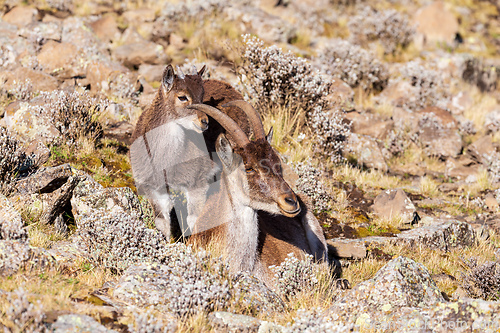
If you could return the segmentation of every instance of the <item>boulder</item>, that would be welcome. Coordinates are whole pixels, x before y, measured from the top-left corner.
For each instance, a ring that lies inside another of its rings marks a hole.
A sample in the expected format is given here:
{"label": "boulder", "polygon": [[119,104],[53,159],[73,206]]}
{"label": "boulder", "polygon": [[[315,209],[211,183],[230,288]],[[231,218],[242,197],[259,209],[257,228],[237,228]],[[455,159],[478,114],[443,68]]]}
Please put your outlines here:
{"label": "boulder", "polygon": [[327,244],[329,253],[338,258],[347,259],[364,259],[367,254],[367,250],[366,246],[363,242],[355,241],[351,241],[348,239],[328,239]]}
{"label": "boulder", "polygon": [[8,23],[15,25],[20,28],[29,24],[37,19],[38,14],[38,10],[35,8],[27,6],[16,6],[4,15],[3,14],[2,20]]}
{"label": "boulder", "polygon": [[139,67],[138,73],[148,82],[158,81],[159,82],[161,81],[164,69],[165,69],[165,65],[159,65],[141,64]]}
{"label": "boulder", "polygon": [[474,164],[474,163],[466,165],[454,159],[448,159],[446,162],[445,176],[453,178],[460,180],[464,180],[468,177],[472,175],[477,175],[484,167],[479,164]]}
{"label": "boulder", "polygon": [[0,240],[26,240],[28,236],[22,220],[21,215],[14,207],[9,199],[4,196],[5,195],[0,194]]}
{"label": "boulder", "polygon": [[142,41],[129,44],[122,45],[117,47],[113,52],[113,54],[118,61],[122,62],[125,66],[134,68],[138,68],[140,65],[145,63],[150,64],[158,64],[165,63],[166,57],[164,50],[162,46],[148,41]]}
{"label": "boulder", "polygon": [[345,147],[344,154],[347,155],[352,155],[355,159],[357,164],[369,168],[373,168],[384,172],[388,172],[388,167],[386,163],[382,153],[376,141],[372,138],[368,136],[351,133],[349,136],[348,142]]}
{"label": "boulder", "polygon": [[33,22],[22,28],[18,30],[18,34],[23,37],[29,40],[34,41],[41,45],[45,43],[49,40],[60,42],[62,38],[62,24],[59,22]]}
{"label": "boulder", "polygon": [[478,139],[468,146],[467,149],[468,154],[474,159],[485,166],[489,166],[493,160],[498,160],[499,156],[495,149],[491,136],[487,135]]}
{"label": "boulder", "polygon": [[57,79],[50,75],[41,71],[34,70],[26,67],[19,67],[14,70],[4,73],[6,81],[5,80],[4,88],[8,90],[13,88],[17,84],[27,81],[31,84],[33,91],[52,91],[57,89],[59,84]]}
{"label": "boulder", "polygon": [[435,1],[417,11],[414,18],[414,22],[416,25],[417,33],[417,45],[425,46],[428,45],[433,46],[438,43],[442,43],[452,45],[459,30],[459,26],[457,18],[447,9],[442,1]]}
{"label": "boulder", "polygon": [[116,17],[113,15],[106,15],[101,18],[91,23],[90,22],[90,27],[101,41],[105,42],[109,42],[117,40],[120,38],[121,34],[116,21]]}
{"label": "boulder", "polygon": [[125,11],[122,15],[123,18],[125,23],[129,25],[136,25],[145,22],[153,22],[155,19],[156,15],[154,10],[150,8],[140,8],[133,10]]}
{"label": "boulder", "polygon": [[388,219],[398,216],[402,216],[402,217],[410,222],[416,210],[415,206],[402,189],[392,189],[384,191],[375,198],[374,203],[372,207],[374,212],[381,217]]}
{"label": "boulder", "polygon": [[42,47],[42,48],[37,57],[39,63],[45,72],[61,79],[67,79],[79,76],[85,76],[85,70],[80,61],[81,57],[81,53],[78,48],[78,47],[71,43],[64,42],[60,43],[50,40]]}
{"label": "boulder", "polygon": [[50,193],[56,190],[66,183],[73,174],[73,170],[69,164],[63,164],[63,165],[41,169],[36,173],[25,178],[21,179],[16,182],[16,194]]}
{"label": "boulder", "polygon": [[86,70],[86,78],[90,85],[91,92],[109,92],[111,88],[110,81],[117,75],[126,75],[130,72],[127,68],[116,62],[95,60],[90,62],[89,63]]}
{"label": "boulder", "polygon": [[350,112],[345,114],[345,118],[352,122],[351,128],[351,132],[362,135],[366,135],[376,139],[382,140],[387,136],[394,126],[394,122],[390,120],[385,121],[374,115],[368,113]]}
{"label": "boulder", "polygon": [[18,139],[26,142],[39,141],[46,145],[51,143],[60,138],[61,134],[47,117],[41,116],[39,109],[37,106],[36,102],[22,102],[15,105],[11,108],[10,107],[6,109],[5,118],[5,123],[9,129],[18,135]]}
{"label": "boulder", "polygon": [[458,125],[456,121],[450,113],[442,109],[435,107],[429,107],[417,113],[418,121],[417,127],[419,140],[422,147],[428,156],[436,156],[441,158],[456,157],[461,153],[463,145],[462,139],[458,131]]}
{"label": "boulder", "polygon": [[328,316],[334,321],[340,321],[350,323],[357,323],[361,317],[363,320],[377,320],[379,314],[385,314],[393,312],[403,307],[413,307],[417,308],[434,306],[441,302],[445,301],[438,288],[427,270],[423,265],[405,257],[399,257],[390,261],[382,268],[377,272],[373,278],[356,285],[353,289],[349,290],[328,309]]}

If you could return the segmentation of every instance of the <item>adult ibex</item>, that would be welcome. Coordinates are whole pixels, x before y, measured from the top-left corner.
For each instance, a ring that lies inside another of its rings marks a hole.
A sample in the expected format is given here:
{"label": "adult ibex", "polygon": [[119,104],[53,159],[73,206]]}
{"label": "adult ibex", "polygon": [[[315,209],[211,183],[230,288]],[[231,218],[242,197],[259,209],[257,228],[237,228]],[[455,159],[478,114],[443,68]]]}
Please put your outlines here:
{"label": "adult ibex", "polygon": [[[319,224],[302,200],[297,196],[283,178],[281,159],[270,145],[272,130],[266,136],[258,113],[245,101],[233,101],[225,105],[229,107],[238,107],[245,111],[253,131],[254,140],[250,141],[247,135],[233,119],[217,109],[207,105],[190,105],[190,109],[204,112],[220,124],[225,130],[227,134],[220,134],[214,145],[223,167],[219,192],[208,200],[195,225],[193,239],[204,244],[214,237],[221,236],[229,255],[232,271],[242,270],[251,271],[261,276],[265,275],[268,266],[284,260],[289,252],[293,252],[299,255],[303,251],[312,254],[319,260],[326,259],[326,243]],[[231,146],[228,137],[235,143]]]}
{"label": "adult ibex", "polygon": [[218,169],[217,165],[210,159],[202,132],[208,128],[208,117],[202,112],[187,108],[190,104],[198,104],[202,102],[204,93],[202,75],[206,67],[191,75],[184,75],[179,68],[176,76],[173,69],[170,65],[165,68],[160,87],[151,106],[144,111],[139,118],[133,136],[133,143],[130,150],[131,163],[138,192],[145,195],[152,201],[157,217],[155,221],[157,227],[167,239],[171,236],[170,213],[174,205],[171,190],[180,190],[185,193],[187,201],[187,224],[192,228],[199,213],[205,202],[209,185]]}

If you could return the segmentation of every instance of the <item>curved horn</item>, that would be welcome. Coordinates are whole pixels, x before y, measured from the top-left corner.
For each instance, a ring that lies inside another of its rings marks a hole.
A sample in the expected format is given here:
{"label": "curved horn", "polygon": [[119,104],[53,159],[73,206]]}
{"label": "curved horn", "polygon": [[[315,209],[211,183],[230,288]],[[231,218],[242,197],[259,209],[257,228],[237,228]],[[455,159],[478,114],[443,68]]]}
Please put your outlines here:
{"label": "curved horn", "polygon": [[254,109],[252,105],[247,102],[243,100],[235,100],[222,105],[224,107],[229,107],[234,106],[239,108],[245,112],[253,129],[254,133],[256,139],[265,139],[266,135],[263,126],[259,113]]}
{"label": "curved horn", "polygon": [[239,127],[235,121],[225,114],[219,110],[211,106],[204,104],[193,104],[187,107],[188,109],[192,109],[203,112],[213,118],[228,132],[235,142],[239,147],[243,147],[250,142],[248,138],[241,128]]}
{"label": "curved horn", "polygon": [[177,67],[177,72],[178,72],[177,74],[180,79],[185,79],[185,76],[180,67],[177,64],[176,69]]}

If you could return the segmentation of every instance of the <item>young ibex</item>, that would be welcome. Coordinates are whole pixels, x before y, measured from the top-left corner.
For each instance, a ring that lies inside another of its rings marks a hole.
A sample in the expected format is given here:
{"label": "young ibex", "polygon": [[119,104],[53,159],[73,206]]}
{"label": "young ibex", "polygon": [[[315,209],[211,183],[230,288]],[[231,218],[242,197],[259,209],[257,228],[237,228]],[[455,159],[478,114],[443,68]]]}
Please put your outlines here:
{"label": "young ibex", "polygon": [[[255,140],[250,142],[248,136],[235,121],[219,110],[207,105],[191,105],[189,108],[204,112],[216,121],[226,130],[226,134],[220,134],[215,143],[215,149],[222,163],[223,170],[221,178],[220,191],[209,199],[194,228],[194,240],[204,243],[216,236],[222,236],[229,256],[232,270],[236,271],[241,270],[252,271],[260,276],[264,276],[269,265],[275,264],[275,255],[281,263],[290,251],[299,255],[303,251],[311,254],[320,260],[326,259],[326,242],[317,221],[283,178],[281,160],[270,144],[272,131],[266,136],[258,113],[245,101],[233,101],[225,105],[232,107],[238,107],[245,111],[252,128]],[[234,142],[234,150],[226,136]]]}
{"label": "young ibex", "polygon": [[130,150],[131,163],[138,192],[145,195],[152,201],[157,217],[155,221],[157,227],[167,239],[171,236],[171,228],[170,215],[174,202],[170,190],[181,190],[185,193],[187,201],[187,224],[192,228],[199,213],[205,202],[209,185],[217,171],[217,165],[210,159],[202,134],[208,127],[208,117],[203,113],[186,107],[192,104],[198,104],[202,102],[204,93],[202,75],[206,67],[191,75],[184,75],[179,68],[176,76],[173,69],[170,65],[165,68],[160,87],[151,106],[143,112],[137,122],[133,136],[134,141]]}

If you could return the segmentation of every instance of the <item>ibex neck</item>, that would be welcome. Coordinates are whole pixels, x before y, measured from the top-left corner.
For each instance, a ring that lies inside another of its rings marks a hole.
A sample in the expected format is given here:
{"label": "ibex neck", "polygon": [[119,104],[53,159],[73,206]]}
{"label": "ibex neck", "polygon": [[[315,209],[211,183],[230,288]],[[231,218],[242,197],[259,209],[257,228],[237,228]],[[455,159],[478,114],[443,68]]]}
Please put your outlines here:
{"label": "ibex neck", "polygon": [[226,200],[230,203],[227,208],[231,211],[227,212],[230,217],[226,230],[227,242],[232,269],[236,271],[240,270],[249,271],[253,271],[257,257],[258,233],[258,229],[257,212],[252,208],[241,198],[241,194],[227,191],[227,178],[223,177],[223,187],[225,190]]}

